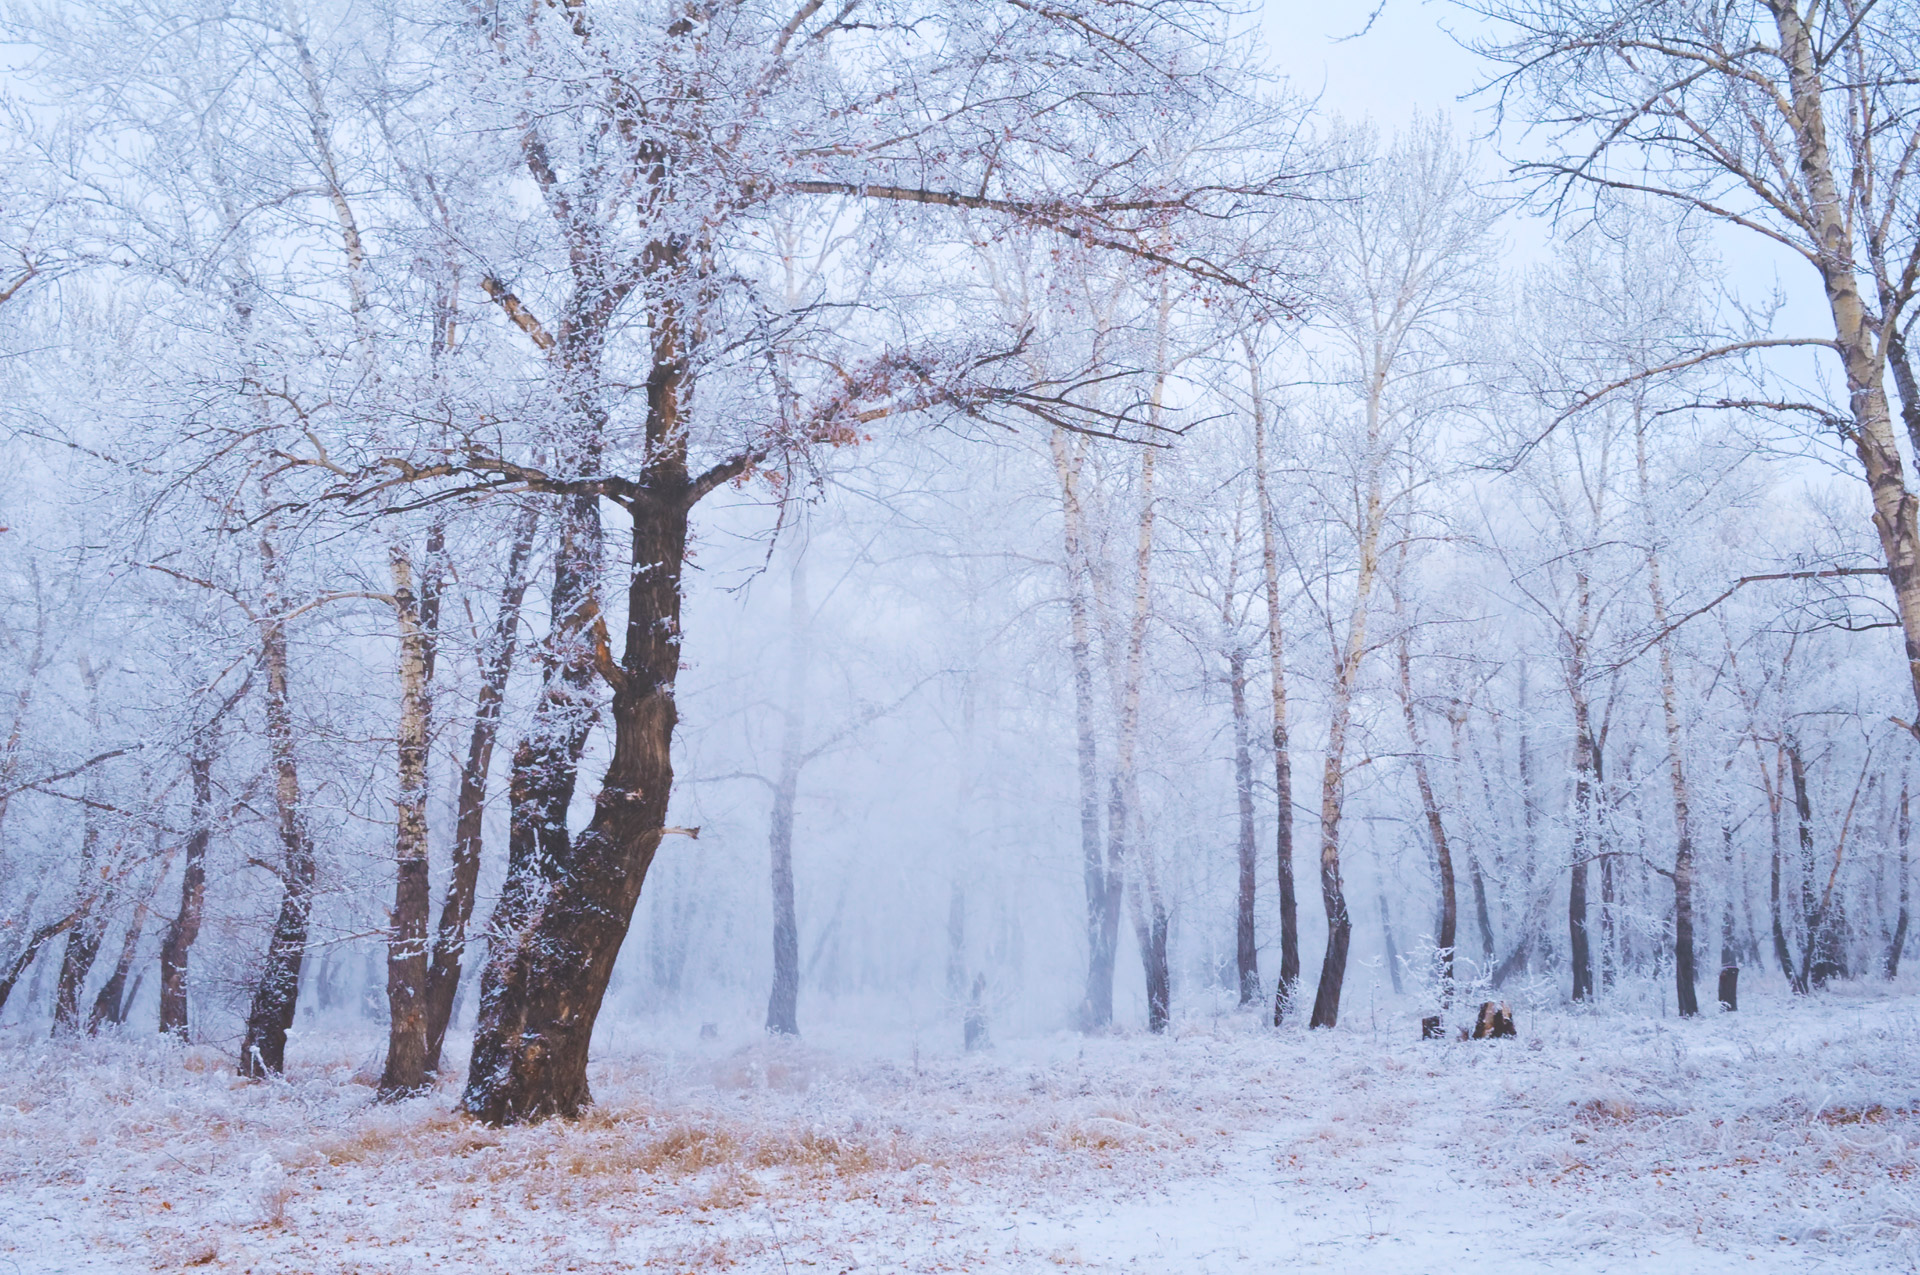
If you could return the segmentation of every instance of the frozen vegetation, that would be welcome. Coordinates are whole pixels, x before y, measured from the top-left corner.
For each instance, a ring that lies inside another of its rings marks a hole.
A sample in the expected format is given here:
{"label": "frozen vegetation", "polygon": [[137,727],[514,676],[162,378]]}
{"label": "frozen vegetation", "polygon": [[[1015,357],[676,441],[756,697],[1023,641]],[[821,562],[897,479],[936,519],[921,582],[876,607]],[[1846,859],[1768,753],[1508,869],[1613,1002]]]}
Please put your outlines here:
{"label": "frozen vegetation", "polygon": [[1757,995],[1743,1011],[1687,1021],[1629,1012],[1521,1008],[1519,1040],[1419,1042],[1409,1005],[1382,997],[1374,1014],[1329,1033],[1275,1032],[1242,1013],[1195,1014],[1168,1036],[1047,1034],[964,1055],[953,1040],[851,1035],[802,1046],[738,1027],[701,1042],[694,1024],[665,1020],[612,1024],[592,1076],[599,1102],[586,1119],[494,1131],[454,1112],[455,1084],[395,1105],[376,1105],[364,1066],[378,1039],[339,1032],[296,1040],[285,1080],[243,1084],[219,1052],[116,1036],[69,1046],[8,1034],[0,1062],[0,1258],[33,1272],[205,1269],[255,1272],[873,1270],[1405,1271],[1908,1271],[1920,1257],[1919,999],[1906,990],[1843,988],[1810,1000]]}

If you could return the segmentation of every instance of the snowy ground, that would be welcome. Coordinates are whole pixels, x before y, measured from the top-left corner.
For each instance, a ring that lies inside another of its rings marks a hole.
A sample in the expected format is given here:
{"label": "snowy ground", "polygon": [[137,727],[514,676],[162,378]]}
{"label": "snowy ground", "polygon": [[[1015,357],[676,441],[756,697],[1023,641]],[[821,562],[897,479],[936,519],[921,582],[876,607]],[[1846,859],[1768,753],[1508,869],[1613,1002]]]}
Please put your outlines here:
{"label": "snowy ground", "polygon": [[274,1272],[953,1271],[1045,1270],[1431,1272],[1724,1272],[1920,1270],[1920,1000],[1855,988],[1796,1004],[1775,998],[1698,1021],[1553,1012],[1522,1015],[1520,1041],[1420,1043],[1394,1013],[1395,1031],[1269,1032],[1236,1015],[1188,1024],[1172,1038],[1057,1036],[1005,1043],[983,1056],[685,1040],[679,1049],[615,1051],[594,1070],[599,1105],[586,1121],[495,1132],[450,1115],[452,1087],[395,1108],[377,1108],[356,1073],[368,1042],[310,1038],[285,1084],[241,1084],[222,1055],[135,1039],[68,1044],[0,1034],[0,1274],[182,1270]]}

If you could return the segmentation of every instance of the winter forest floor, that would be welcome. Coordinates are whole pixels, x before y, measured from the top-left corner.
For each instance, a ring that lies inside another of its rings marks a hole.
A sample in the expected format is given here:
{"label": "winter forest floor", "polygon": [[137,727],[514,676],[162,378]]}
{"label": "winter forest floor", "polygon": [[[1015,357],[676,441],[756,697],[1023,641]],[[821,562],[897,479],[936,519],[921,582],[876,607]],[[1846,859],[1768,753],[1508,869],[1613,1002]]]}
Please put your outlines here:
{"label": "winter forest floor", "polygon": [[594,1068],[597,1108],[583,1121],[493,1132],[451,1114],[455,1083],[397,1107],[376,1108],[359,1071],[372,1042],[340,1035],[302,1039],[285,1083],[243,1084],[223,1054],[132,1038],[71,1043],[0,1033],[0,1275],[167,1270],[265,1272],[984,1271],[1058,1270],[1447,1272],[1920,1270],[1920,999],[1857,985],[1798,1002],[1757,994],[1741,1013],[1688,1021],[1623,1013],[1523,1012],[1520,1041],[1420,1043],[1410,1016],[1358,1013],[1338,1032],[1262,1031],[1251,1015],[1196,1019],[1163,1040],[1142,1034],[1016,1040],[978,1055],[728,1040],[610,1049]]}

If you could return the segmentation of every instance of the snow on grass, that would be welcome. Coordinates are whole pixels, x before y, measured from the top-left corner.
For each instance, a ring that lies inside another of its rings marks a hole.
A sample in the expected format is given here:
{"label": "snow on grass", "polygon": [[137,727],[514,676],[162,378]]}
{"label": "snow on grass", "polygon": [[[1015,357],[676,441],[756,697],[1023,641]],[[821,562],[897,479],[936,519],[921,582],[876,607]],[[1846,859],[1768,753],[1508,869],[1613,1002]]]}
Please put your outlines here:
{"label": "snow on grass", "polygon": [[242,1083],[222,1054],[133,1037],[72,1042],[0,1035],[0,1271],[266,1271],[997,1270],[1050,1269],[1266,1270],[1282,1266],[1375,1271],[1482,1270],[1796,1270],[1819,1258],[1849,1270],[1912,1270],[1920,1253],[1916,1145],[1920,1145],[1920,1002],[1858,991],[1795,1002],[1783,997],[1693,1022],[1557,1010],[1522,1017],[1520,1041],[1421,1043],[1408,1031],[1267,1032],[1248,1016],[1197,1020],[1168,1038],[1056,1036],[1004,1043],[991,1054],[899,1057],[781,1042],[628,1050],[594,1065],[597,1106],[581,1121],[495,1131],[452,1114],[456,1083],[396,1106],[377,1107],[364,1080],[365,1039],[307,1036],[284,1082]]}

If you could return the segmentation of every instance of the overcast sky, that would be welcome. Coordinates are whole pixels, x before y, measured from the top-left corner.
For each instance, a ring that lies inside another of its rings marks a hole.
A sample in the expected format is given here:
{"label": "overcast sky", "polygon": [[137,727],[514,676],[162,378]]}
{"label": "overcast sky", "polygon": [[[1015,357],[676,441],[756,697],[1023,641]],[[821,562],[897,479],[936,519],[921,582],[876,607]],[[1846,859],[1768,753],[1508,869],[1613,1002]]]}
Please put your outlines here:
{"label": "overcast sky", "polygon": [[1370,115],[1389,129],[1417,109],[1446,109],[1465,126],[1477,104],[1456,101],[1476,85],[1476,61],[1448,32],[1465,27],[1469,19],[1454,5],[1413,0],[1385,0],[1369,29],[1368,20],[1378,0],[1264,0],[1263,29],[1273,66],[1305,94],[1321,93],[1325,108],[1350,116]]}

